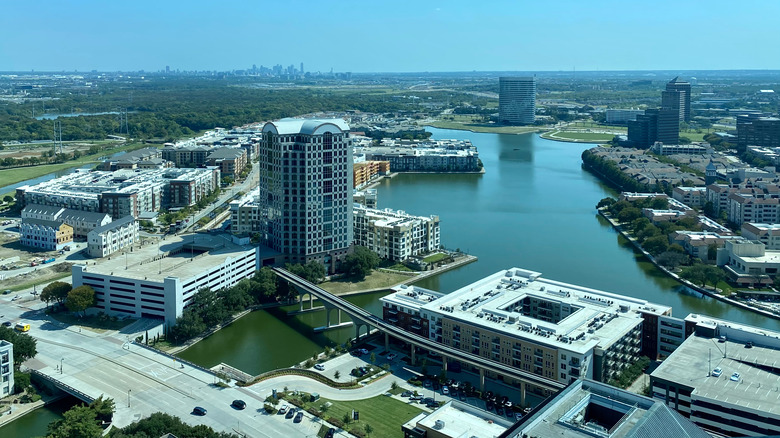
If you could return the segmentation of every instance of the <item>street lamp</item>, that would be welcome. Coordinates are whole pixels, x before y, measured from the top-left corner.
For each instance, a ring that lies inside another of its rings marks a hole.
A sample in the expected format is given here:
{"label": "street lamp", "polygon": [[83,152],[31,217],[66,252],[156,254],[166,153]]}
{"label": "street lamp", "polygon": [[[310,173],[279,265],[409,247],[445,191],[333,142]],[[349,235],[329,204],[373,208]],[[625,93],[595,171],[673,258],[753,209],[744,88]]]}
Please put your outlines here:
{"label": "street lamp", "polygon": [[61,358],[60,373],[61,374],[63,374],[63,364],[64,358]]}
{"label": "street lamp", "polygon": [[127,406],[129,409],[130,405],[130,397],[131,389],[128,389],[128,397]]}

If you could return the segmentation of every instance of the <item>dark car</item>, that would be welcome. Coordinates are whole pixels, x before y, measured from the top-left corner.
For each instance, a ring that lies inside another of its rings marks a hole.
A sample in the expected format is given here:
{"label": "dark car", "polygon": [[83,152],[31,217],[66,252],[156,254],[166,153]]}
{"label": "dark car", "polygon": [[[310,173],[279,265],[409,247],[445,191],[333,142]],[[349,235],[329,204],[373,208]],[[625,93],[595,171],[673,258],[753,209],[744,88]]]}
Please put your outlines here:
{"label": "dark car", "polygon": [[496,409],[496,414],[499,415],[504,415],[504,411],[502,407],[498,406]]}
{"label": "dark car", "polygon": [[287,419],[293,418],[294,417],[296,413],[296,409],[294,408],[290,408],[287,412],[286,416],[284,417]]}
{"label": "dark car", "polygon": [[410,397],[412,396],[412,392],[410,391],[405,391],[400,394],[401,397]]}
{"label": "dark car", "polygon": [[11,327],[12,325],[13,324],[9,321],[5,321],[4,323],[3,321],[3,326],[7,327]]}
{"label": "dark car", "polygon": [[232,406],[237,409],[242,410],[246,408],[246,403],[242,400],[240,400],[236,399],[238,400],[234,400],[231,405]]}
{"label": "dark car", "polygon": [[486,404],[486,408],[488,411],[493,410],[494,406],[492,402],[488,401]]}
{"label": "dark car", "polygon": [[325,435],[324,434],[324,438],[333,438],[336,430],[333,428],[329,428]]}
{"label": "dark car", "polygon": [[205,408],[198,406],[197,406],[192,410],[193,414],[201,416],[205,416],[207,414],[207,410]]}
{"label": "dark car", "polygon": [[297,423],[301,422],[303,418],[303,413],[301,412],[299,412],[295,415],[294,422]]}

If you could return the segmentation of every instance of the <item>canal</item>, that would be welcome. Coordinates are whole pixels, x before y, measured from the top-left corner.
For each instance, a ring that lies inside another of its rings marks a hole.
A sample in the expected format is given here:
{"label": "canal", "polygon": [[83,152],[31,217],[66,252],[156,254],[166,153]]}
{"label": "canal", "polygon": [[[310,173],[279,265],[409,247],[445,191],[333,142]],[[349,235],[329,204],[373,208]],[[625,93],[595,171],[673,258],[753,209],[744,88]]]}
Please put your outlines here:
{"label": "canal", "polygon": [[46,436],[49,423],[63,418],[63,413],[72,407],[82,403],[73,397],[66,397],[64,398],[32,411],[0,427],[0,437],[15,438],[29,438]]}
{"label": "canal", "polygon": [[[596,212],[595,205],[604,197],[617,194],[581,167],[581,152],[592,145],[541,140],[536,134],[502,135],[430,128],[435,139],[469,139],[478,147],[487,173],[480,175],[402,174],[381,183],[377,188],[380,208],[400,209],[415,215],[440,215],[442,242],[449,249],[459,248],[480,258],[477,262],[419,282],[420,286],[448,293],[501,269],[520,267],[540,272],[547,278],[645,299],[673,307],[674,316],[683,317],[690,313],[699,313],[780,331],[780,322],[687,291],[648,262]],[[183,358],[207,366],[225,362],[253,374],[301,362],[326,345],[333,346],[354,335],[354,328],[344,328],[316,335],[311,328],[325,324],[323,312],[287,316],[296,306],[252,313],[182,353]],[[383,292],[348,298],[378,315],[382,310],[377,300]]]}

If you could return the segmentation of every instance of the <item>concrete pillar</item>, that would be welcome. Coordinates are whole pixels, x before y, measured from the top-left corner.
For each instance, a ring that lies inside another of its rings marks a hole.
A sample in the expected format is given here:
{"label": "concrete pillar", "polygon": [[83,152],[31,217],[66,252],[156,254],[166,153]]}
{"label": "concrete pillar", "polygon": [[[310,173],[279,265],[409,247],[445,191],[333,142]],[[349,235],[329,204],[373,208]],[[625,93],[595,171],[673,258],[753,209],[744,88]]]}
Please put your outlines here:
{"label": "concrete pillar", "polygon": [[303,309],[303,294],[300,293],[300,290],[299,293],[299,309],[302,313]]}
{"label": "concrete pillar", "polygon": [[442,356],[442,362],[443,370],[446,372],[448,368],[448,362],[446,356]]}
{"label": "concrete pillar", "polygon": [[358,322],[356,320],[354,323],[356,331],[355,339],[356,343],[359,339],[360,335],[360,326]]}
{"label": "concrete pillar", "polygon": [[521,406],[525,407],[526,403],[526,384],[525,382],[521,382],[520,389],[521,400],[520,402]]}
{"label": "concrete pillar", "polygon": [[325,309],[326,311],[326,327],[330,327],[331,326],[330,317],[331,311],[332,309],[326,307]]}
{"label": "concrete pillar", "polygon": [[389,351],[389,336],[387,332],[384,334],[385,346],[385,351]]}
{"label": "concrete pillar", "polygon": [[341,309],[339,308],[337,308],[338,312],[338,324],[341,324]]}
{"label": "concrete pillar", "polygon": [[480,368],[479,372],[480,372],[479,384],[480,388],[480,392],[484,392],[485,390],[485,370],[481,368]]}
{"label": "concrete pillar", "polygon": [[412,344],[411,347],[411,362],[412,366],[415,366],[416,362],[415,357],[416,353],[416,349],[414,344]]}
{"label": "concrete pillar", "polygon": [[314,298],[313,294],[310,293],[309,295],[310,301],[309,299],[310,303],[310,309],[313,309],[313,302]]}

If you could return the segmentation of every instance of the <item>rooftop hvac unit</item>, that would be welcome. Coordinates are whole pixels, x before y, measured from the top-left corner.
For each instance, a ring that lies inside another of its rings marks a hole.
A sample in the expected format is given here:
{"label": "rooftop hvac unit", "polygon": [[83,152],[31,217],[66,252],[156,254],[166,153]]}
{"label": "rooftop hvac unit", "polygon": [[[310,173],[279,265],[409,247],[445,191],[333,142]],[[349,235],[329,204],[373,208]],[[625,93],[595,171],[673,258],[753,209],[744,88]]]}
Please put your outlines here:
{"label": "rooftop hvac unit", "polygon": [[439,430],[444,428],[445,426],[445,422],[442,420],[436,420],[435,422],[434,429]]}

